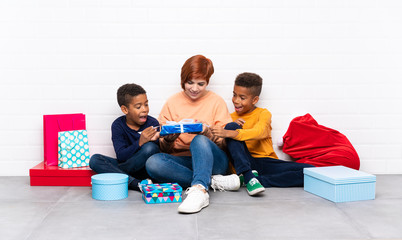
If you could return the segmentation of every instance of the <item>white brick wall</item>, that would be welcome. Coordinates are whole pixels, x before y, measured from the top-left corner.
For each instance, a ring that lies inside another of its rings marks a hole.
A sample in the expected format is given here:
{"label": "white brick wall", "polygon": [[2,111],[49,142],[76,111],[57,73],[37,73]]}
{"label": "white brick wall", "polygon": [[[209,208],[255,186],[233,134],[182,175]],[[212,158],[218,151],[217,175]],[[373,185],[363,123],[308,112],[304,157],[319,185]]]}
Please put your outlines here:
{"label": "white brick wall", "polygon": [[[157,116],[165,99],[172,94],[180,90],[179,81],[180,68],[188,57],[200,53],[212,59],[216,70],[209,88],[224,97],[232,112],[231,95],[233,80],[237,74],[244,71],[256,72],[264,78],[264,87],[259,106],[268,108],[273,114],[274,141],[282,136],[292,118],[309,112],[323,125],[337,129],[347,135],[356,148],[361,158],[361,170],[374,173],[402,173],[402,29],[402,0],[290,0],[284,1],[262,0],[179,1],[113,0],[1,0],[0,8],[0,175],[28,175],[28,169],[43,160],[42,114],[84,112],[87,117],[91,153],[114,155],[110,137],[110,123],[121,114],[116,102],[115,93],[119,86],[128,82],[135,82],[144,86],[148,92],[152,115]],[[282,158],[288,157],[278,151]]]}

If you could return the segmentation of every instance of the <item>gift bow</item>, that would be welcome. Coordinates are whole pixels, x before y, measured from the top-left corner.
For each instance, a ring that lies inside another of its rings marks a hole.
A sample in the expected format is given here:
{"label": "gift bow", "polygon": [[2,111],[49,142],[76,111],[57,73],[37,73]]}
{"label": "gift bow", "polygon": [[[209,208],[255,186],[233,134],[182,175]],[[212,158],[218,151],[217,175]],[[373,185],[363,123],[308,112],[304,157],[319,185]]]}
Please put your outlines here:
{"label": "gift bow", "polygon": [[185,133],[184,132],[183,124],[195,123],[193,119],[183,119],[179,122],[171,121],[166,121],[166,125],[180,125],[180,129],[181,133]]}

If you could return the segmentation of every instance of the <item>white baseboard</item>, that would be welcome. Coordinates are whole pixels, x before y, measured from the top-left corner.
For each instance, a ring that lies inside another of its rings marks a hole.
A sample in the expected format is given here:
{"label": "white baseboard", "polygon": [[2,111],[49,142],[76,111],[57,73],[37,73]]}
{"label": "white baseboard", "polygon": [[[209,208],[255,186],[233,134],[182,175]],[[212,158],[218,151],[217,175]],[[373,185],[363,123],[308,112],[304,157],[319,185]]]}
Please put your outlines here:
{"label": "white baseboard", "polygon": [[15,162],[9,161],[0,161],[0,176],[29,176],[29,169],[35,166],[41,162],[42,161],[13,161]]}

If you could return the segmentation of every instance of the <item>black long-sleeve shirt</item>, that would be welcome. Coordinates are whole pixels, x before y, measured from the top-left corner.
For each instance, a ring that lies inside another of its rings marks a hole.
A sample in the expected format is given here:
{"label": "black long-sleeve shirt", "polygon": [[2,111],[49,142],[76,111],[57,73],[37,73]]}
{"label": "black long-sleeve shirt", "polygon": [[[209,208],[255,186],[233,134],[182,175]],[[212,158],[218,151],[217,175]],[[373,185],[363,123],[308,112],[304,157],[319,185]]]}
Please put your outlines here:
{"label": "black long-sleeve shirt", "polygon": [[111,128],[112,134],[112,140],[117,159],[120,163],[125,161],[133,156],[140,148],[139,144],[140,134],[143,130],[151,126],[159,126],[159,122],[154,118],[150,116],[147,117],[147,121],[138,129],[138,131],[132,129],[127,126],[126,120],[126,116],[121,116],[115,120],[112,124]]}

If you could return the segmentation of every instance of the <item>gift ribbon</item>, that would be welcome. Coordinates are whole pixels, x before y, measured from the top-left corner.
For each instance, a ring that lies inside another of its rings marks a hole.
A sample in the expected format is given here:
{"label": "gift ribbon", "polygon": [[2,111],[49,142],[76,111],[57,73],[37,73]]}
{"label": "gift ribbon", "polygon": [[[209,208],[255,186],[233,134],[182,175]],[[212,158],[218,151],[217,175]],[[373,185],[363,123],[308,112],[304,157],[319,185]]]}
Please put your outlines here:
{"label": "gift ribbon", "polygon": [[172,121],[168,121],[167,120],[166,125],[180,125],[180,129],[181,133],[184,133],[184,128],[183,124],[194,123],[194,120],[192,119],[183,119],[179,122]]}

